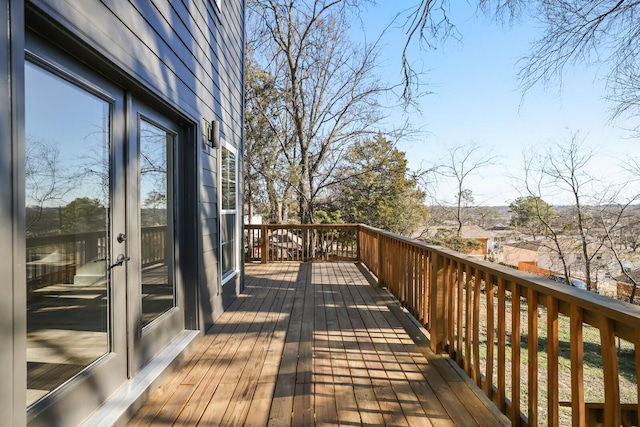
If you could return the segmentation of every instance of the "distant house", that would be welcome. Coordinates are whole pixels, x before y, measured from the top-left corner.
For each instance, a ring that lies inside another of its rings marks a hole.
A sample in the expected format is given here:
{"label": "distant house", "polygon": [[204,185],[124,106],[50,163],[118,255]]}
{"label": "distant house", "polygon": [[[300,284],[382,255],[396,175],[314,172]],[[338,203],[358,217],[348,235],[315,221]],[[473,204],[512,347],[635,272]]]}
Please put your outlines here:
{"label": "distant house", "polygon": [[[630,279],[627,275],[623,274],[615,277],[616,285],[616,294],[617,298],[622,300],[629,301],[631,294],[633,290],[633,281],[640,284],[640,268],[629,273]],[[635,297],[633,302],[636,303],[640,302],[640,289],[637,289]]]}
{"label": "distant house", "polygon": [[[481,243],[481,247],[467,254],[468,255],[485,259],[487,258],[490,251],[493,250],[495,243],[495,233],[474,225],[463,225],[460,232],[460,235],[465,238],[474,239]],[[442,225],[438,226],[432,226],[425,229],[419,237],[415,237],[421,240],[428,240],[443,232],[451,234],[457,232],[457,226],[451,225]]]}
{"label": "distant house", "polygon": [[[553,274],[564,274],[563,264],[556,248],[556,243],[549,239],[506,243],[502,245],[502,252],[500,260],[503,264],[543,277],[548,277]],[[597,288],[600,293],[613,295],[615,291],[615,282],[612,278],[619,270],[618,264],[610,253],[601,247],[599,255],[591,260],[591,269],[592,287]],[[564,259],[568,266],[570,276],[583,280],[585,279],[584,266],[584,261],[579,242],[575,239],[569,238],[563,238],[561,242]]]}
{"label": "distant house", "polygon": [[501,260],[504,264],[542,277],[546,277],[553,273],[553,270],[549,268],[550,264],[548,261],[548,249],[543,242],[535,241],[528,241],[526,242],[519,242],[504,244],[502,246],[502,256]]}

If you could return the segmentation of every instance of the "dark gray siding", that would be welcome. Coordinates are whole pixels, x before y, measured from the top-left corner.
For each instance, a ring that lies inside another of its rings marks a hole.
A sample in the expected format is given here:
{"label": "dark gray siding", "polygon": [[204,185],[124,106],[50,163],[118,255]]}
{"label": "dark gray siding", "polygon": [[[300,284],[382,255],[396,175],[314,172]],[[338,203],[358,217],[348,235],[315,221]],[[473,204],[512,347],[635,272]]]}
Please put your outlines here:
{"label": "dark gray siding", "polygon": [[[219,11],[213,0],[101,0],[33,0],[32,4],[49,18],[53,18],[75,37],[84,40],[91,49],[122,70],[124,75],[142,86],[147,93],[161,99],[198,126],[216,119],[220,124],[220,132],[225,141],[239,148],[238,159],[242,159],[243,83],[244,9],[243,0],[223,0]],[[219,287],[218,247],[219,243],[217,176],[219,150],[208,148],[199,140],[198,151],[199,243],[200,269],[199,273],[201,297],[210,301],[201,301],[205,316],[204,320],[207,325],[222,312],[223,304]],[[225,286],[224,293],[234,295],[238,292],[240,284],[238,279],[233,284]],[[204,133],[200,128],[199,137]]]}
{"label": "dark gray siding", "polygon": [[220,14],[209,0],[198,0],[179,2],[174,0],[169,6],[166,1],[132,0],[51,0],[44,2],[33,2],[50,15],[57,16],[73,32],[89,41],[92,46],[159,96],[171,101],[182,108],[189,107],[194,115],[213,114],[222,121],[221,132],[226,139],[232,142],[241,135],[242,81],[242,70],[243,19],[239,0],[225,0]]}

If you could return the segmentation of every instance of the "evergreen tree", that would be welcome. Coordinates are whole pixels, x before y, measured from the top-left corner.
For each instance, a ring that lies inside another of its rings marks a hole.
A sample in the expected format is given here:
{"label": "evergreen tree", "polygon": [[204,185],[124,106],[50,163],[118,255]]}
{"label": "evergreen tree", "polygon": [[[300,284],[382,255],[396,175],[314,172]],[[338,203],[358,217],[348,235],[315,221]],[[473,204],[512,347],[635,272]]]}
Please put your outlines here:
{"label": "evergreen tree", "polygon": [[520,197],[513,201],[509,206],[512,213],[510,221],[510,225],[518,228],[531,234],[533,238],[545,233],[546,227],[545,223],[550,224],[555,214],[554,209],[538,196],[528,196],[526,197]]}
{"label": "evergreen tree", "polygon": [[77,198],[62,208],[61,216],[62,222],[62,233],[78,233],[105,230],[106,224],[106,211],[100,200],[83,197]]}
{"label": "evergreen tree", "polygon": [[394,147],[392,143],[379,133],[373,140],[364,140],[353,145],[346,153],[344,166],[339,171],[340,180],[333,190],[335,208],[341,212],[345,222],[366,224],[404,235],[409,235],[419,227],[426,220],[427,209],[424,203],[425,194],[418,187],[416,179],[408,176],[406,155]]}

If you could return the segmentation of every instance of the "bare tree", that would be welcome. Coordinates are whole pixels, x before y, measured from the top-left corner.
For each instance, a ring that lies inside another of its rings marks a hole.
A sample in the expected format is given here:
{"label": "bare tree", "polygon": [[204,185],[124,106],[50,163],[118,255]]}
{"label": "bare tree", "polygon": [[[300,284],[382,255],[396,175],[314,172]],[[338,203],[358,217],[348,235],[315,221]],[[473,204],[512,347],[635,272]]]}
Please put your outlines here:
{"label": "bare tree", "polygon": [[[542,154],[535,152],[523,153],[523,169],[524,175],[522,182],[535,221],[540,224],[544,234],[551,240],[552,244],[543,245],[555,253],[560,261],[565,277],[569,278],[571,273],[568,261],[571,248],[567,247],[562,228],[558,231],[556,219],[549,215],[549,205],[545,202],[543,198],[551,193],[550,187],[545,170],[546,163],[549,156],[554,157],[549,152]],[[554,210],[554,217],[558,217]],[[557,197],[557,190],[555,193]]]}
{"label": "bare tree", "polygon": [[[595,282],[592,269],[595,260],[602,254],[608,240],[610,241],[623,224],[622,220],[629,206],[637,199],[637,195],[631,196],[626,203],[620,205],[617,201],[622,198],[621,192],[625,189],[627,183],[615,184],[605,182],[590,175],[589,168],[595,154],[583,146],[577,134],[573,134],[567,144],[560,143],[549,149],[542,155],[525,157],[524,176],[524,186],[534,208],[536,218],[545,229],[561,262],[565,277],[571,277],[572,265],[570,261],[574,252],[578,253],[576,265],[584,276],[589,290]],[[542,197],[568,196],[569,208],[564,208],[564,215],[548,216],[548,208]],[[572,244],[568,238],[576,238],[577,245]],[[614,247],[612,242],[608,247]]]}
{"label": "bare tree", "polygon": [[449,151],[447,160],[441,166],[439,170],[443,176],[453,179],[456,187],[456,191],[454,205],[454,216],[457,223],[457,234],[460,235],[462,227],[464,223],[464,215],[465,209],[472,205],[474,200],[471,190],[467,188],[469,179],[481,169],[490,165],[495,162],[496,158],[484,152],[481,147],[475,144],[470,145],[456,146]]}
{"label": "bare tree", "polygon": [[639,247],[640,249],[640,213],[638,208],[629,210],[632,212],[623,219],[624,223],[621,225],[618,238],[619,243],[623,246],[625,250],[629,250],[631,253],[636,252]]}
{"label": "bare tree", "polygon": [[[411,104],[415,96],[419,94],[419,75],[413,67],[409,58],[410,47],[415,43],[423,44],[428,48],[433,49],[453,35],[458,40],[462,36],[456,31],[455,23],[449,18],[450,0],[421,0],[415,8],[410,9],[404,24],[407,29],[407,38],[402,53],[402,67],[404,79],[404,88],[402,96],[407,104]],[[478,0],[478,8],[487,14],[491,14],[496,17],[501,18],[515,19],[521,15],[527,4],[525,0]]]}
{"label": "bare tree", "polygon": [[27,198],[27,208],[26,229],[29,234],[41,219],[45,208],[61,204],[65,195],[74,187],[67,172],[61,164],[60,153],[55,142],[33,139],[28,140],[25,156],[25,183]]}
{"label": "bare tree", "polygon": [[595,1],[583,0],[561,1],[544,1],[540,0],[536,11],[545,27],[544,34],[533,45],[530,55],[525,58],[523,67],[519,74],[525,90],[538,83],[561,82],[566,67],[579,62],[589,65],[598,65],[606,73],[610,92],[610,98],[616,102],[615,115],[619,115],[625,112],[637,112],[637,98],[632,95],[638,93],[638,62],[640,51],[636,48],[640,42],[640,21],[637,16],[640,11],[640,3],[636,1],[616,0],[603,0]]}
{"label": "bare tree", "polygon": [[472,208],[470,214],[472,218],[472,222],[476,225],[482,228],[487,228],[492,227],[498,224],[503,219],[500,213],[497,209],[491,207],[483,206],[477,206]]}
{"label": "bare tree", "polygon": [[611,206],[608,210],[610,213],[614,208],[616,212],[613,215],[613,220],[610,216],[601,215],[600,219],[603,226],[604,235],[609,250],[613,255],[622,273],[627,279],[631,285],[632,289],[629,298],[630,303],[634,302],[638,287],[638,283],[637,276],[633,274],[625,265],[623,256],[621,252],[621,241],[615,237],[618,230],[618,225],[624,224],[625,215],[629,210],[630,204],[638,200],[638,194],[630,199],[624,204],[619,204],[615,206]]}
{"label": "bare tree", "polygon": [[297,156],[295,148],[295,142],[290,133],[291,119],[282,108],[283,99],[276,86],[275,76],[262,69],[253,61],[249,50],[247,56],[245,106],[245,180],[245,201],[249,217],[253,216],[255,205],[261,206],[260,212],[267,214],[270,223],[284,223],[288,221],[295,183],[293,169],[295,168]]}
{"label": "bare tree", "polygon": [[568,146],[557,145],[555,152],[551,150],[546,157],[546,164],[543,168],[543,173],[547,175],[555,185],[570,193],[573,203],[575,224],[577,228],[581,251],[585,261],[584,265],[586,282],[589,288],[591,281],[591,261],[600,248],[593,251],[593,255],[589,255],[589,237],[588,228],[590,223],[588,213],[582,203],[584,188],[594,179],[586,173],[587,163],[593,158],[593,152],[584,150],[579,142],[577,134],[573,134]]}
{"label": "bare tree", "polygon": [[[540,0],[535,1],[515,0],[477,0],[477,6],[482,12],[501,20],[516,20],[524,16],[540,22],[544,33],[532,44],[530,54],[520,60],[521,67],[519,77],[525,91],[540,83],[544,84],[561,83],[566,67],[579,63],[598,66],[605,75],[608,85],[608,97],[614,103],[613,118],[622,115],[636,116],[640,108],[640,21],[640,2],[629,0],[574,0],[562,1]],[[406,22],[408,33],[402,61],[405,79],[405,97],[410,97],[416,84],[416,74],[407,58],[407,53],[411,44],[420,41],[430,47],[456,33],[454,24],[449,18],[449,0],[422,0],[410,14]]]}
{"label": "bare tree", "polygon": [[374,73],[379,51],[375,44],[360,46],[347,38],[349,13],[363,1],[338,1],[316,0],[308,2],[299,2],[279,0],[249,1],[248,8],[251,22],[249,39],[258,64],[274,76],[276,88],[283,98],[279,109],[286,117],[291,126],[283,136],[293,138],[296,158],[290,158],[292,166],[291,182],[295,184],[296,195],[299,202],[300,221],[304,223],[314,222],[317,200],[327,186],[331,185],[333,172],[338,164],[345,149],[360,137],[377,135],[377,125],[383,117],[377,97],[391,89],[380,84]]}

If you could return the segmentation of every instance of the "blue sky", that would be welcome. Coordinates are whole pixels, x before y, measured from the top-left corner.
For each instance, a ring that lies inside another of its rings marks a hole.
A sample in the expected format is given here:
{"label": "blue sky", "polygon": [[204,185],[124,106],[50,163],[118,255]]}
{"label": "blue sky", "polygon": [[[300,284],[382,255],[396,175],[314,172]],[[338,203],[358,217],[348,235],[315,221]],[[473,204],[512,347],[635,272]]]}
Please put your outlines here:
{"label": "blue sky", "polygon": [[[108,189],[104,187],[107,173],[108,157],[108,139],[109,103],[50,73],[28,62],[25,68],[26,114],[25,126],[27,145],[27,168],[34,168],[33,173],[27,173],[27,205],[62,206],[79,197],[100,198],[105,206],[108,202]],[[44,153],[48,156],[46,161],[36,158]],[[45,200],[38,200],[46,195]]]}
{"label": "blue sky", "polygon": [[[625,121],[609,122],[611,105],[603,98],[606,94],[602,72],[595,68],[578,67],[566,69],[562,87],[536,87],[523,95],[517,79],[518,59],[525,55],[539,31],[533,21],[511,26],[498,24],[476,13],[475,7],[464,2],[453,2],[450,14],[463,40],[450,39],[436,50],[414,49],[411,58],[425,73],[422,78],[426,89],[433,92],[420,101],[421,112],[410,112],[408,117],[413,125],[424,130],[420,136],[401,142],[399,148],[407,153],[410,168],[414,170],[437,163],[456,145],[479,144],[485,152],[498,157],[495,165],[482,169],[469,185],[476,202],[486,205],[506,205],[519,196],[515,176],[521,175],[523,149],[534,147],[541,149],[554,143],[567,141],[573,133],[579,132],[585,146],[597,154],[590,173],[595,176],[604,175],[611,179],[618,172],[621,159],[640,156],[640,141],[624,129],[636,125]],[[370,40],[403,8],[413,5],[413,1],[398,6],[398,2],[385,2],[364,12],[363,21]],[[400,53],[406,36],[401,28],[389,29],[382,41],[383,55],[386,59],[384,75],[399,76]],[[442,180],[436,196],[441,200],[450,201],[455,192]],[[399,112],[389,118],[389,124],[402,119]],[[550,203],[563,203],[562,197]]]}

